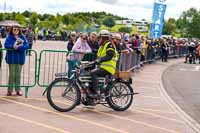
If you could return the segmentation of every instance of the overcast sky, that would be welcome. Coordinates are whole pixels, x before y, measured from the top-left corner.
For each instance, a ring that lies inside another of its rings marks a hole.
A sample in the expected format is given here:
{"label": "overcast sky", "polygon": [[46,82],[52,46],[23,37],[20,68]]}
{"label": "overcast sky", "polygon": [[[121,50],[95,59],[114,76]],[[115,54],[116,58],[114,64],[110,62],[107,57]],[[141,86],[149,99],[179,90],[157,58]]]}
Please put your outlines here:
{"label": "overcast sky", "polygon": [[[134,19],[138,20],[143,18],[149,20],[151,20],[154,0],[0,0],[0,11],[3,12],[5,6],[7,12],[15,11],[19,11],[21,12],[25,10],[35,11],[39,13],[47,13],[54,14],[58,13],[62,14],[70,12],[77,12],[98,11],[104,11],[117,15]],[[198,10],[200,6],[200,4],[199,0],[167,0],[167,8],[165,18],[166,19],[170,17],[177,18],[180,16],[181,12],[186,10],[192,7],[196,7]],[[6,1],[6,7],[4,3],[4,2]]]}

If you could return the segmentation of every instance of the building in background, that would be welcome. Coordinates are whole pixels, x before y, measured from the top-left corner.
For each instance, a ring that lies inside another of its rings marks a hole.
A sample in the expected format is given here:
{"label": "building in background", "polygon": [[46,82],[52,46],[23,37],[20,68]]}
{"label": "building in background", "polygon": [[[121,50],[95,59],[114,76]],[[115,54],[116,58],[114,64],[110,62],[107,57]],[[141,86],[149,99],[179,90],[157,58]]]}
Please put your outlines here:
{"label": "building in background", "polygon": [[116,25],[121,25],[132,28],[135,26],[137,30],[137,32],[148,32],[149,28],[148,27],[150,23],[149,21],[148,23],[148,21],[144,19],[140,20],[126,19],[128,20],[117,20],[115,21]]}

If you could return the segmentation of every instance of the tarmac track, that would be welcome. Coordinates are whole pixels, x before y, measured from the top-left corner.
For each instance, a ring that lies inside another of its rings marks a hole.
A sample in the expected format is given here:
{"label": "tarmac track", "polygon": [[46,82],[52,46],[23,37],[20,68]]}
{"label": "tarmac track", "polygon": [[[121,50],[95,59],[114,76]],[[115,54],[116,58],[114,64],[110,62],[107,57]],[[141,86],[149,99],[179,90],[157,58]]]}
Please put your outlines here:
{"label": "tarmac track", "polygon": [[[57,112],[50,107],[45,97],[42,96],[43,89],[37,86],[31,89],[29,93],[29,98],[19,97],[16,96],[10,97],[5,96],[6,92],[6,88],[1,88],[0,99],[0,133],[63,133],[93,133],[91,132],[100,133],[191,133],[195,132],[192,128],[188,126],[187,122],[183,120],[174,108],[173,108],[162,94],[160,86],[160,77],[165,69],[172,64],[177,62],[173,60],[166,64],[158,62],[155,64],[147,65],[133,74],[133,85],[134,91],[140,93],[134,96],[133,103],[129,110],[122,112],[117,112],[102,106],[97,106],[94,108],[86,108],[82,106],[79,106],[70,112],[64,113]],[[56,49],[61,50],[66,47],[65,42],[53,42],[49,41],[45,42],[39,41],[32,48],[38,51],[45,49]]]}
{"label": "tarmac track", "polygon": [[170,67],[164,72],[163,77],[163,82],[167,92],[170,96],[182,110],[188,114],[188,115],[198,123],[199,126],[200,122],[200,86],[199,82],[200,72],[200,65],[198,64],[190,64],[180,63]]}

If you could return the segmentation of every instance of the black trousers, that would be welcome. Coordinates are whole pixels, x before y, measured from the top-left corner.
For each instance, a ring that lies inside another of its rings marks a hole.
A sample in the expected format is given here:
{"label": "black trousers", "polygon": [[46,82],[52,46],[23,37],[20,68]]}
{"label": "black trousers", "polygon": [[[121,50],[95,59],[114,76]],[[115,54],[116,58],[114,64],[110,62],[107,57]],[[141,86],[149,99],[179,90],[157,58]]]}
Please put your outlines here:
{"label": "black trousers", "polygon": [[26,53],[27,55],[31,55],[31,51],[32,47],[33,44],[29,44],[29,49]]}
{"label": "black trousers", "polygon": [[0,68],[1,68],[3,56],[3,51],[0,51]]}
{"label": "black trousers", "polygon": [[200,55],[198,55],[199,62],[200,64]]}
{"label": "black trousers", "polygon": [[110,75],[110,73],[101,68],[97,68],[91,71],[92,83],[92,89],[95,93],[96,92],[99,90],[98,85],[98,77],[105,77],[106,75]]}
{"label": "black trousers", "polygon": [[164,49],[162,49],[162,53],[161,56],[162,62],[167,62],[168,56],[168,51]]}
{"label": "black trousers", "polygon": [[192,51],[192,53],[187,54],[185,58],[185,62],[187,62],[188,59],[190,54],[192,54],[192,60],[194,64],[195,62],[195,55]]}

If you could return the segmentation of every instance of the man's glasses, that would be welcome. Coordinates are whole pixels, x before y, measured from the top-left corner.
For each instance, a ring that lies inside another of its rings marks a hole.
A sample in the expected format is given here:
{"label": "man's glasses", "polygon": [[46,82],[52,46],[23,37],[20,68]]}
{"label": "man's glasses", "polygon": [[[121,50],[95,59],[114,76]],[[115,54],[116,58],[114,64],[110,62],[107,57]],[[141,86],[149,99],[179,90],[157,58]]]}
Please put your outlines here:
{"label": "man's glasses", "polygon": [[92,38],[96,38],[96,36],[89,36]]}

